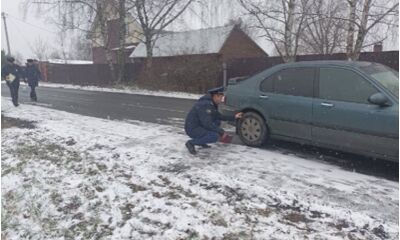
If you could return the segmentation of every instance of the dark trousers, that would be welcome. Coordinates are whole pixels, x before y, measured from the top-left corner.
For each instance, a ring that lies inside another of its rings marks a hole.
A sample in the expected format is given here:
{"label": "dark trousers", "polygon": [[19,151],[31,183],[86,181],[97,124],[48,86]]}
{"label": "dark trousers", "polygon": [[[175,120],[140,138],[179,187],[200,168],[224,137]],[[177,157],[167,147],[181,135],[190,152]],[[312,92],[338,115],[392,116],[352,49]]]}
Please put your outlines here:
{"label": "dark trousers", "polygon": [[32,100],[36,101],[37,99],[36,91],[35,90],[36,86],[32,85],[29,87],[31,88],[30,97]]}
{"label": "dark trousers", "polygon": [[20,82],[20,81],[16,79],[12,82],[6,81],[7,84],[10,90],[12,101],[14,105],[17,105],[18,103],[18,94]]}
{"label": "dark trousers", "polygon": [[194,145],[202,145],[206,144],[213,143],[217,142],[219,137],[218,133],[210,131],[206,131],[208,132],[203,136],[198,138],[194,138],[189,141],[191,143]]}
{"label": "dark trousers", "polygon": [[[213,143],[217,142],[219,138],[219,134],[217,132],[209,131],[207,129],[206,134],[202,135],[199,137],[189,136],[192,138],[189,142],[193,144],[194,145],[202,145],[206,144]],[[218,126],[220,126],[221,125],[221,121],[217,120],[213,123]]]}

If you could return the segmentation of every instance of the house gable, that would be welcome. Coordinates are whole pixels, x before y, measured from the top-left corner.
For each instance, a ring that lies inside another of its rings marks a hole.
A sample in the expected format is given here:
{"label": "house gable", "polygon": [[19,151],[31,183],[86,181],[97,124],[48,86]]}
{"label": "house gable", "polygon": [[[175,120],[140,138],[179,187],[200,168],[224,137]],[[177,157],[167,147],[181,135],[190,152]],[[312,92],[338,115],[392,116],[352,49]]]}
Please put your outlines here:
{"label": "house gable", "polygon": [[[119,49],[119,16],[115,9],[112,5],[113,1],[108,1],[105,9],[107,21],[107,33],[108,41],[107,48],[113,50],[112,57],[112,61],[116,62],[117,57],[117,52]],[[127,62],[129,59],[129,55],[133,50],[139,43],[142,36],[142,30],[140,24],[134,19],[132,15],[128,13],[125,18],[126,28],[126,34],[124,50],[124,54]],[[94,63],[106,63],[106,53],[104,47],[105,44],[101,35],[100,26],[98,21],[98,17],[96,16],[92,24],[91,29],[91,33],[87,36],[92,42],[92,58]]]}
{"label": "house gable", "polygon": [[238,27],[235,27],[230,34],[221,49],[219,53],[220,53],[223,59],[221,60],[226,61],[230,59],[241,58],[263,57],[267,57],[268,55],[260,46],[245,33]]}
{"label": "house gable", "polygon": [[[126,37],[125,41],[126,45],[135,45],[139,44],[142,34],[142,30],[139,24],[135,21],[131,15],[129,15],[125,18],[126,26]],[[109,19],[107,22],[107,32],[109,39],[109,47],[113,48],[118,46],[118,41],[119,27],[118,18],[114,19]],[[105,45],[101,36],[99,24],[96,21],[93,25],[92,32],[89,37],[92,41],[93,47],[100,47]]]}

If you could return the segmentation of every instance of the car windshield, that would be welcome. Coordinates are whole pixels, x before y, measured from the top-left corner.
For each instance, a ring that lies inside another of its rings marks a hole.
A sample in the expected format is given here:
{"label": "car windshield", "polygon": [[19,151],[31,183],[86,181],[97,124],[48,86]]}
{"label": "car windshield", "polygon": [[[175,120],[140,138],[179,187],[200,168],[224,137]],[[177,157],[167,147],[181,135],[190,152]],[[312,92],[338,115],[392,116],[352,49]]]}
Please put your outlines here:
{"label": "car windshield", "polygon": [[372,64],[370,65],[361,67],[362,70],[375,79],[392,93],[398,98],[399,96],[399,73],[396,71],[388,67],[384,66],[380,64]]}

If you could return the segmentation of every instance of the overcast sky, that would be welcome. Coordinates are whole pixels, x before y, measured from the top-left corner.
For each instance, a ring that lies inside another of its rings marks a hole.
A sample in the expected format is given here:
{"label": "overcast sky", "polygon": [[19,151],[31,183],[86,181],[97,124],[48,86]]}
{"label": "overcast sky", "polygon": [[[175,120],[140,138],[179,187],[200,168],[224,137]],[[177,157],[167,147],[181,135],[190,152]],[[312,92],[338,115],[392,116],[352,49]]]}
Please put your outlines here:
{"label": "overcast sky", "polygon": [[[45,16],[40,16],[43,18],[38,18],[35,11],[29,11],[25,19],[24,18],[21,3],[25,0],[1,0],[1,11],[9,15],[6,19],[10,41],[11,52],[14,56],[18,53],[22,55],[23,59],[35,57],[31,48],[39,37],[48,44],[49,49],[57,48],[61,48],[57,40],[57,29],[51,24],[45,21]],[[206,11],[196,12],[189,10],[185,13],[181,20],[173,25],[181,28],[190,29],[194,29],[212,27],[224,25],[231,18],[235,16],[241,15],[233,5],[234,0],[216,0],[220,3],[223,2],[223,4],[214,5],[210,3]],[[398,39],[390,39],[386,40],[383,45],[385,51],[390,50],[399,50]],[[262,40],[262,39],[256,40],[259,44],[268,54],[272,55],[273,51],[272,44]],[[7,50],[3,19],[1,21],[1,48]],[[365,49],[371,51],[372,49]]]}
{"label": "overcast sky", "polygon": [[[6,19],[10,43],[11,52],[13,55],[20,54],[22,55],[23,59],[35,57],[31,49],[36,39],[40,38],[48,43],[49,49],[57,47],[56,40],[56,36],[57,36],[55,27],[47,23],[42,19],[35,17],[35,12],[28,12],[26,19],[24,19],[23,12],[21,8],[21,4],[24,0],[1,0],[1,11],[6,13],[7,18]],[[6,39],[3,18],[1,21],[1,48],[7,51]]]}
{"label": "overcast sky", "polygon": [[[45,21],[46,16],[42,16],[39,19],[34,10],[28,12],[25,20],[24,18],[21,4],[25,1],[23,0],[1,0],[1,11],[6,13],[8,16],[6,20],[9,34],[11,50],[12,54],[20,53],[24,59],[35,57],[32,51],[32,47],[37,39],[40,38],[48,43],[50,49],[57,47],[60,48],[60,44],[57,43],[57,34],[49,32],[57,32],[57,29],[51,24]],[[182,17],[171,26],[175,30],[183,30],[204,28],[221,26],[227,23],[227,21],[237,15],[237,9],[232,4],[233,0],[217,0],[218,4],[212,4],[212,0],[210,0],[205,10],[199,12],[189,9],[184,13]],[[6,40],[3,19],[1,21],[1,40],[1,48],[7,51]],[[260,44],[269,54],[272,50],[270,45],[260,41]],[[231,6],[227,9],[222,6]]]}

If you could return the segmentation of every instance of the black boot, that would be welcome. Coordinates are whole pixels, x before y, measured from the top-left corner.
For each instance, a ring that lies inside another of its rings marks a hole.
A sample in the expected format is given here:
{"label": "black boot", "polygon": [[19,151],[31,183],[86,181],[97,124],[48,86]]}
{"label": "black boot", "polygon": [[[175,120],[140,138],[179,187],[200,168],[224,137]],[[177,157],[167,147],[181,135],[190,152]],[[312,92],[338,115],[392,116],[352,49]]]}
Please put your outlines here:
{"label": "black boot", "polygon": [[187,141],[185,145],[189,152],[193,155],[195,155],[197,153],[195,149],[195,146],[191,143],[189,142],[191,141]]}
{"label": "black boot", "polygon": [[33,101],[37,101],[37,97],[35,92],[31,92],[30,95],[31,100]]}
{"label": "black boot", "polygon": [[201,144],[203,145],[199,145],[200,147],[205,148],[211,148],[211,146],[206,144]]}

